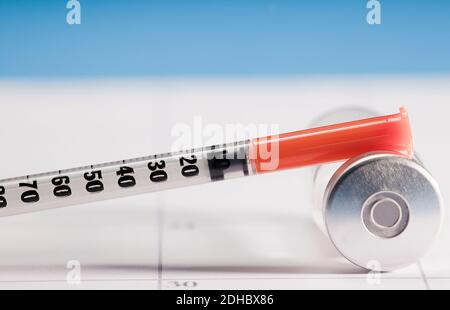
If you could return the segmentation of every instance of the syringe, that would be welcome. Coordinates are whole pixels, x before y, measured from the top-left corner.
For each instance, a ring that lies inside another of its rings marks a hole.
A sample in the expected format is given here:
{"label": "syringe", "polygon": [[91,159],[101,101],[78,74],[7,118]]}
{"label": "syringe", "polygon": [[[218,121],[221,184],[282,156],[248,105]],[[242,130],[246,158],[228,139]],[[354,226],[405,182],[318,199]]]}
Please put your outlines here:
{"label": "syringe", "polygon": [[37,211],[78,204],[205,183],[281,170],[344,160],[363,153],[380,150],[397,152],[408,157],[412,157],[412,140],[407,111],[401,107],[400,113],[310,129],[227,144],[183,151],[149,156],[30,175],[0,180],[0,216],[4,216]]}

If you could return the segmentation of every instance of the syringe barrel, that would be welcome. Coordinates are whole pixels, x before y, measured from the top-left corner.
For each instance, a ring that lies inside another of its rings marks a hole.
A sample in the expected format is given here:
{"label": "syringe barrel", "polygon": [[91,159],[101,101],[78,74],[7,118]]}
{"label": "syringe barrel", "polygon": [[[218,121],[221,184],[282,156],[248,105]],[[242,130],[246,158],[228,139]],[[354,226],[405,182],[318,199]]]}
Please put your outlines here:
{"label": "syringe barrel", "polygon": [[165,190],[252,175],[253,171],[248,160],[249,141],[239,142],[195,149],[172,153],[161,154],[125,160],[25,176],[23,177],[0,180],[0,217],[24,213],[39,211],[72,205]]}
{"label": "syringe barrel", "polygon": [[[418,160],[408,158],[401,154],[393,152],[380,151],[366,153],[352,158],[343,164],[339,163],[318,166],[314,171],[313,188],[314,217],[321,230],[327,234],[338,251],[351,262],[363,268],[381,271],[390,271],[405,266],[414,262],[426,253],[438,233],[443,217],[442,198],[436,181]],[[322,123],[356,117],[367,116],[368,111],[354,110],[344,110],[335,112],[322,119]]]}

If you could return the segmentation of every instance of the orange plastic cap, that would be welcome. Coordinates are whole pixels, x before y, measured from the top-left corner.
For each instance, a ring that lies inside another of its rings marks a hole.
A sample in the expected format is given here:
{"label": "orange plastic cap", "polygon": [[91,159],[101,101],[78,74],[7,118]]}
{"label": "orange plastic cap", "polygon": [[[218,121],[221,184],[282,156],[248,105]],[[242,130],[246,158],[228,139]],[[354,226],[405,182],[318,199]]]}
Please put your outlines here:
{"label": "orange plastic cap", "polygon": [[384,151],[397,152],[409,157],[413,157],[413,150],[412,135],[407,111],[402,106],[399,113],[395,114],[337,124],[261,138],[254,139],[251,144],[250,151],[250,159],[254,169],[259,173],[277,170],[321,164],[345,160],[360,154],[373,151]]}

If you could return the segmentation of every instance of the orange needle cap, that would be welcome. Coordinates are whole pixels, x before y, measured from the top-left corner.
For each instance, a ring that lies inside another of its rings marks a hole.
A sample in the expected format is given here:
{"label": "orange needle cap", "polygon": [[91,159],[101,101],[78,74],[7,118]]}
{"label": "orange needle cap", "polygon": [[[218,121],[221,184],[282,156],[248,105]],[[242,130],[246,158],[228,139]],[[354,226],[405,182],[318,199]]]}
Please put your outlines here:
{"label": "orange needle cap", "polygon": [[257,172],[264,172],[320,164],[345,160],[360,154],[375,151],[391,151],[400,153],[408,157],[413,157],[413,150],[412,135],[407,111],[402,106],[399,113],[315,128],[261,138],[252,140],[250,151],[250,159]]}

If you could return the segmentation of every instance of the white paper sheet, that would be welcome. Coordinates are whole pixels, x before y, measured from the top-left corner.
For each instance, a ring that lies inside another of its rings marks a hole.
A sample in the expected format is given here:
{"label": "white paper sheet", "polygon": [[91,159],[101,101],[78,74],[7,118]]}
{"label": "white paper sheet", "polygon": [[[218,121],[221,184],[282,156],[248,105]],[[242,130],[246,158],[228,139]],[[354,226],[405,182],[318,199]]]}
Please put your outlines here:
{"label": "white paper sheet", "polygon": [[[408,268],[385,274],[368,273],[352,265],[339,255],[327,238],[316,228],[311,215],[311,169],[302,169],[90,204],[0,219],[0,289],[35,288],[80,289],[314,289],[433,289],[450,288],[450,230],[446,219],[441,235],[427,256]],[[413,126],[416,147],[427,166],[438,181],[445,199],[450,192],[448,153],[450,77],[408,78],[317,77],[280,80],[162,80],[0,81],[0,178],[15,176],[168,151],[173,141],[171,130],[176,123],[192,124],[200,116],[204,126],[210,123],[227,124],[279,124],[280,132],[307,128],[314,118],[327,111],[344,106],[367,107],[384,114],[395,113],[401,104],[408,108]],[[80,284],[74,273],[82,277]],[[224,142],[205,140],[196,142]]]}

